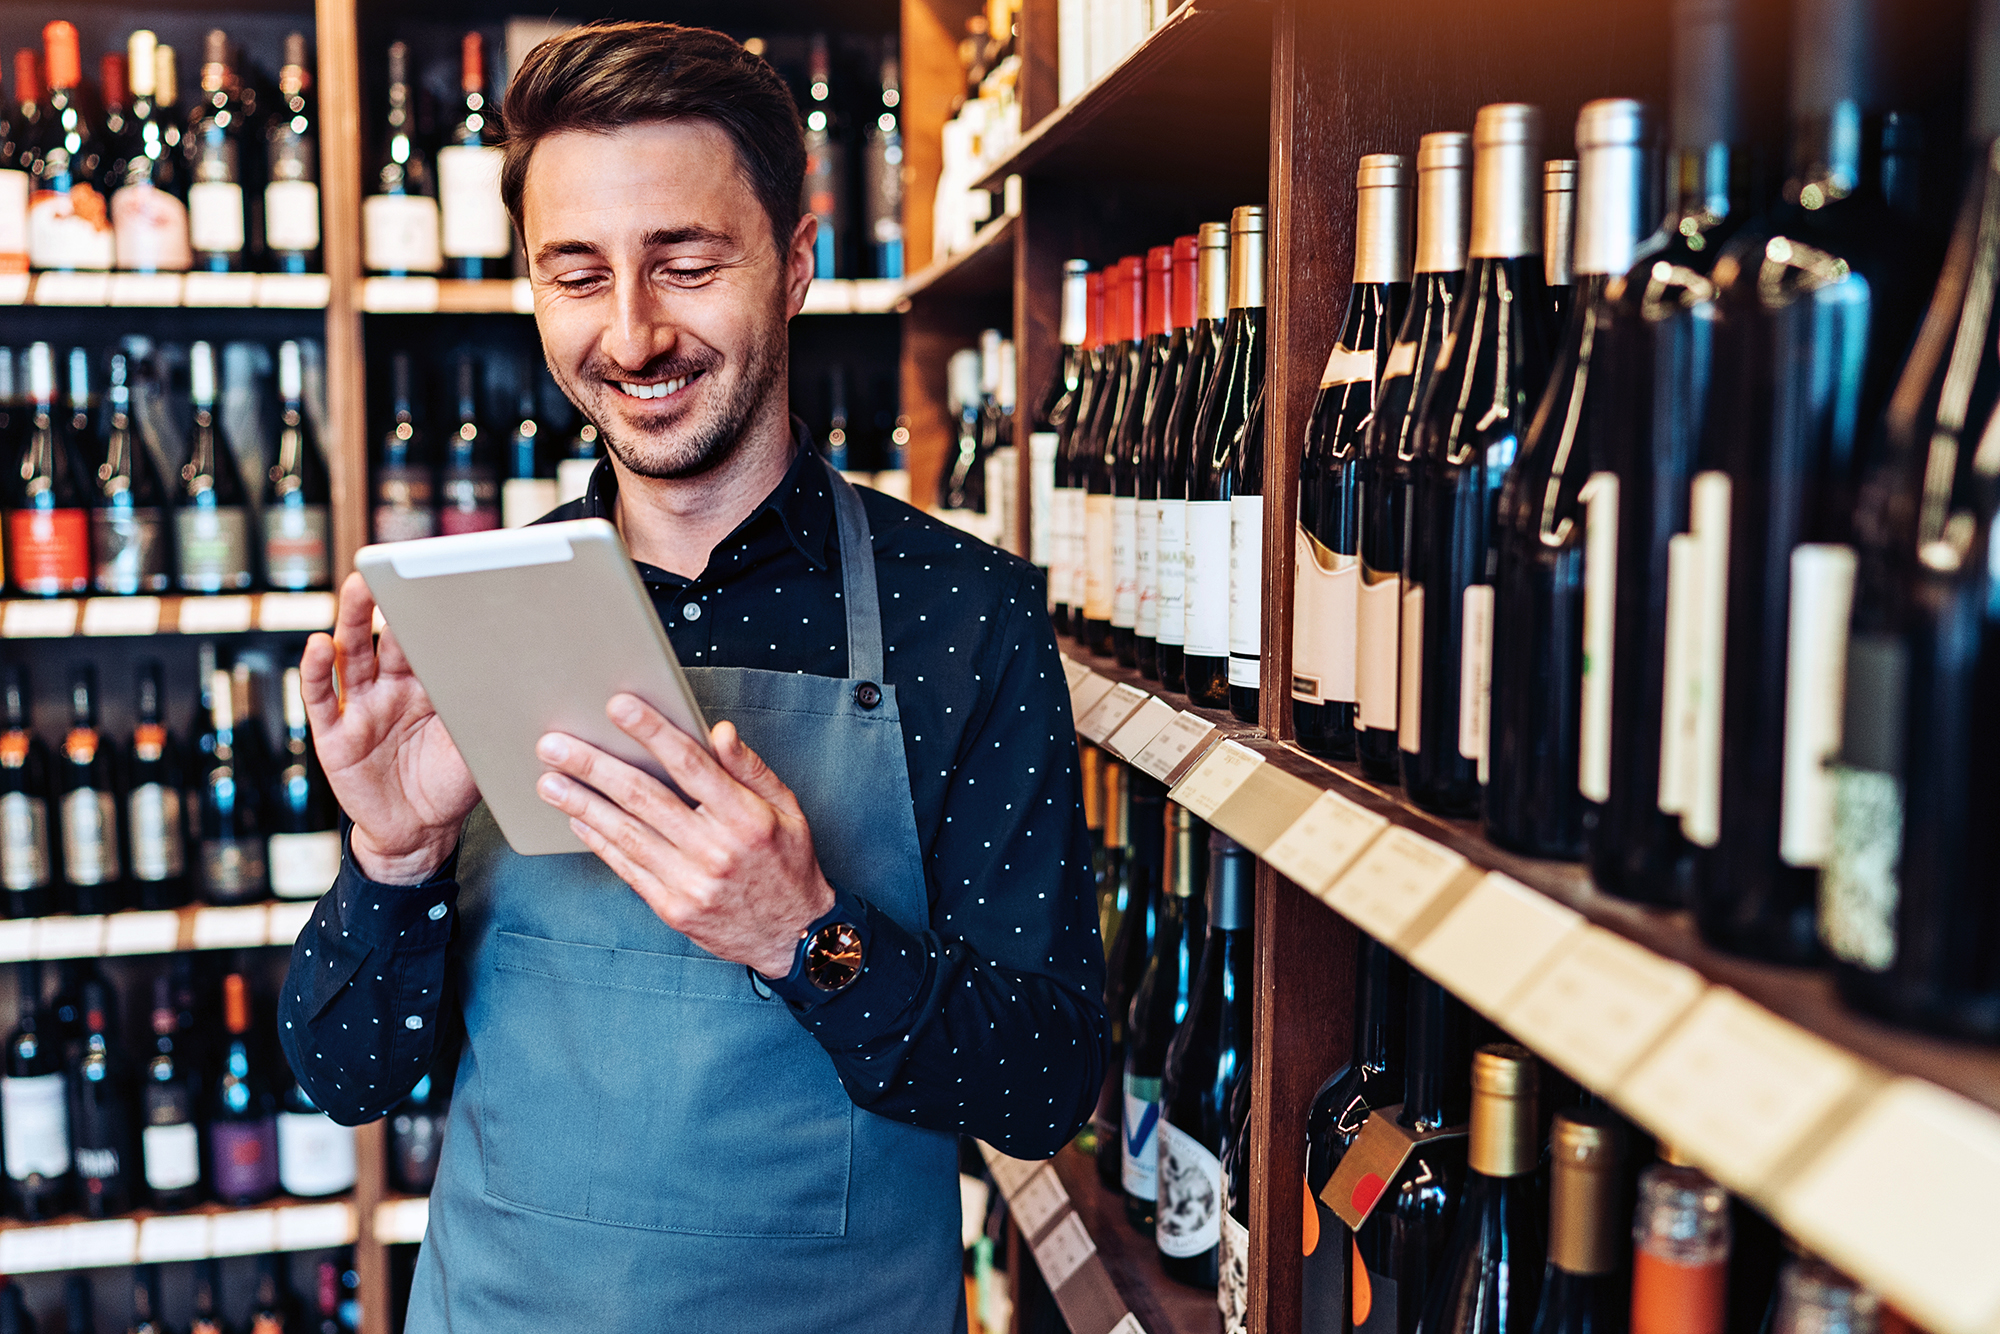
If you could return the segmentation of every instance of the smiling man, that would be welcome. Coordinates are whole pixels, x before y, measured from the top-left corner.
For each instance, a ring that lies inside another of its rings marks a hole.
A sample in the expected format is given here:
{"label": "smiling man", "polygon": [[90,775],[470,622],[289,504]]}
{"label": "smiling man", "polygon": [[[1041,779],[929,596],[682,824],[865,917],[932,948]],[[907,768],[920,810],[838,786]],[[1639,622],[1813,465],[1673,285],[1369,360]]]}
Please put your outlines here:
{"label": "smiling man", "polygon": [[532,51],[508,90],[504,194],[530,259],[538,325],[550,371],[608,445],[585,498],[549,517],[603,516],[617,525],[714,726],[712,756],[630,695],[604,702],[610,718],[651,750],[693,801],[573,737],[543,737],[543,798],[567,813],[591,853],[526,859],[510,852],[390,631],[372,642],[367,588],[350,576],[333,636],[314,636],[303,658],[304,692],[320,757],[351,824],[342,872],[296,945],[278,1019],[286,1053],[312,1099],[347,1124],[383,1116],[435,1064],[455,1061],[456,1085],[407,1325],[413,1333],[544,1334],[550,1330],[962,1330],[956,1145],[962,1131],[1023,1157],[1053,1153],[1088,1116],[1103,1072],[1102,969],[1067,695],[1031,568],[878,494],[856,491],[825,466],[787,407],[787,329],[811,281],[815,220],[800,216],[803,136],[789,92],[770,68],[718,32],[631,22],[575,29]]}

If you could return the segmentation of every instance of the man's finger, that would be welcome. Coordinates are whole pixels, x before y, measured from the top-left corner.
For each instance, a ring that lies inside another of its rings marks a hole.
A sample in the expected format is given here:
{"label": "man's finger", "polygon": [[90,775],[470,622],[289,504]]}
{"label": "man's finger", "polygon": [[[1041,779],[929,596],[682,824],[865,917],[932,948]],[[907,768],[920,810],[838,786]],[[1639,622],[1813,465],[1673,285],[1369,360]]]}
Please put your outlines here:
{"label": "man's finger", "polygon": [[591,851],[669,925],[690,921],[695,904],[684,895],[672,888],[660,877],[632,857],[599,829],[583,819],[571,816],[570,827]]}
{"label": "man's finger", "polygon": [[695,739],[668,721],[657,709],[635,695],[620,693],[607,702],[606,714],[615,725],[641,743],[666,769],[680,789],[713,816],[733,815],[741,808],[743,797],[742,785]]}
{"label": "man's finger", "polygon": [[711,742],[717,759],[726,772],[772,805],[788,808],[795,804],[794,794],[757,753],[745,743],[732,722],[725,720],[716,724],[711,733]]}
{"label": "man's finger", "polygon": [[340,591],[336,623],[332,637],[335,650],[335,663],[345,690],[351,691],[365,687],[374,680],[377,672],[377,660],[372,628],[375,603],[360,572],[352,572],[344,582]]}
{"label": "man's finger", "polygon": [[[608,801],[667,840],[681,845],[699,837],[690,808],[659,779],[585,742],[559,733],[550,733],[537,746],[537,755],[559,773],[543,776],[538,787],[546,799],[570,815],[587,815],[593,801]],[[556,786],[565,774],[570,781],[563,787]]]}
{"label": "man's finger", "polygon": [[330,635],[320,632],[309,637],[300,659],[301,694],[314,735],[322,734],[339,722],[340,702],[334,679],[334,667],[337,654],[336,643]]}

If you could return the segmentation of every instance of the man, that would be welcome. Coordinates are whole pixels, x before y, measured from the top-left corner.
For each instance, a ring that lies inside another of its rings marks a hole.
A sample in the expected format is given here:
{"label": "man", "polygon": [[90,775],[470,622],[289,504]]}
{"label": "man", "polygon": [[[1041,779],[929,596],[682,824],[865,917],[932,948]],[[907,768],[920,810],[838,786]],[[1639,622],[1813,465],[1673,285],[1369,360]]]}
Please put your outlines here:
{"label": "man", "polygon": [[344,585],[335,634],[314,636],[303,657],[304,693],[323,767],[351,823],[341,875],[298,941],[278,1016],[286,1053],[311,1097],[343,1123],[381,1117],[433,1066],[441,1032],[464,1030],[451,1113],[408,1318],[412,1332],[962,1330],[956,1143],[961,1131],[1026,1157],[1053,1153],[1089,1115],[1103,1072],[1102,970],[1067,700],[1055,647],[1030,567],[831,474],[787,411],[787,324],[811,279],[815,220],[800,217],[803,141],[791,95],[771,69],[720,34],[649,22],[572,29],[531,52],[507,93],[504,197],[525,244],[548,368],[608,445],[586,497],[550,517],[602,516],[617,523],[714,726],[712,756],[630,695],[607,701],[608,716],[655,754],[693,801],[573,737],[544,737],[542,791],[595,854],[525,858],[509,851],[389,630],[371,644],[371,602],[358,576]]}

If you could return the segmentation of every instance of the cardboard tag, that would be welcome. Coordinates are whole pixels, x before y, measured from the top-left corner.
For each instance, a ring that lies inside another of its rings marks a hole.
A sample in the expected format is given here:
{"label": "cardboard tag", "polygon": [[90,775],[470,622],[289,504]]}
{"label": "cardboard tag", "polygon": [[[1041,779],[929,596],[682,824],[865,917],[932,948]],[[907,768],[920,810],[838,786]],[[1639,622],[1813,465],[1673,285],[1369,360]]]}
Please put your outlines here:
{"label": "cardboard tag", "polygon": [[356,1238],[355,1214],[351,1206],[343,1201],[323,1204],[287,1206],[276,1210],[275,1249],[281,1251],[297,1251],[332,1248],[351,1244]]}
{"label": "cardboard tag", "polygon": [[208,1214],[178,1215],[169,1214],[144,1219],[140,1226],[136,1259],[141,1263],[175,1262],[205,1258],[211,1254],[212,1217]]}
{"label": "cardboard tag", "polygon": [[324,274],[258,274],[255,299],[258,306],[274,308],[323,309],[329,304],[331,288],[330,277]]}
{"label": "cardboard tag", "polygon": [[197,950],[252,947],[267,944],[269,939],[268,906],[263,904],[245,906],[200,908],[196,911],[193,932],[193,947]]}
{"label": "cardboard tag", "polygon": [[1423,914],[1469,865],[1465,858],[1413,831],[1398,827],[1387,830],[1362,853],[1326,896],[1326,902],[1358,927],[1387,944],[1397,947]]}
{"label": "cardboard tag", "polygon": [[333,626],[337,611],[337,600],[332,592],[307,592],[303,593],[266,593],[259,598],[257,622],[261,630],[287,632],[325,630]]}
{"label": "cardboard tag", "polygon": [[1262,854],[1269,864],[1310,893],[1323,899],[1332,885],[1362,851],[1387,827],[1388,820],[1331,791],[1324,791]]}
{"label": "cardboard tag", "polygon": [[1359,1230],[1383,1195],[1396,1180],[1408,1158],[1420,1143],[1464,1136],[1466,1127],[1458,1126],[1431,1131],[1415,1131],[1398,1123],[1402,1104],[1374,1110],[1318,1197],[1352,1230]]}
{"label": "cardboard tag", "polygon": [[1115,682],[1094,673],[1089,673],[1071,689],[1072,717],[1078,724],[1113,689]]}
{"label": "cardboard tag", "polygon": [[108,956],[172,953],[178,947],[181,917],[179,913],[170,910],[119,912],[109,917],[103,952]]}
{"label": "cardboard tag", "polygon": [[1583,922],[1580,914],[1498,872],[1488,872],[1409,954],[1410,962],[1485,1015],[1497,1017],[1506,1002]]}
{"label": "cardboard tag", "polygon": [[1033,1238],[1063,1210],[1070,1205],[1069,1197],[1052,1167],[1045,1165],[1029,1176],[1019,1189],[1008,1194],[1008,1202],[1024,1236]]}
{"label": "cardboard tag", "polygon": [[1204,820],[1208,820],[1215,812],[1264,762],[1261,756],[1236,741],[1228,740],[1210,751],[1172,790],[1170,797]]}
{"label": "cardboard tag", "polygon": [[1506,1029],[1590,1088],[1611,1089],[1667,1028],[1697,1001],[1707,986],[1699,974],[1600,928],[1590,927],[1574,936],[1507,1007],[1501,1021]]}
{"label": "cardboard tag", "polygon": [[134,1263],[137,1250],[138,1223],[130,1218],[74,1223],[66,1231],[70,1268],[85,1268],[121,1266]]}
{"label": "cardboard tag", "polygon": [[1147,693],[1129,684],[1119,683],[1078,720],[1077,730],[1085,739],[1100,744],[1114,731],[1134,714],[1150,698]]}
{"label": "cardboard tag", "polygon": [[210,1237],[210,1253],[217,1256],[263,1254],[274,1250],[277,1235],[275,1209],[252,1209],[219,1213],[213,1216]]}
{"label": "cardboard tag", "polygon": [[1159,732],[1134,758],[1134,764],[1144,772],[1163,782],[1172,782],[1183,765],[1197,762],[1202,750],[1220,730],[1196,713],[1182,711]]}
{"label": "cardboard tag", "polygon": [[1043,1238],[1032,1247],[1033,1253],[1051,1293],[1057,1292],[1096,1252],[1096,1246],[1076,1213],[1071,1211]]}
{"label": "cardboard tag", "polygon": [[1041,1161],[1030,1161],[1013,1158],[982,1142],[980,1146],[990,1172],[1003,1195],[1011,1199],[1032,1174],[1045,1164]]}
{"label": "cardboard tag", "polygon": [[184,279],[183,302],[187,307],[250,308],[256,303],[258,288],[258,275],[247,273],[212,273],[190,272]]}
{"label": "cardboard tag", "polygon": [[6,602],[4,615],[0,615],[0,634],[8,638],[42,638],[65,637],[74,634],[78,622],[79,604],[73,600],[16,599]]}
{"label": "cardboard tag", "polygon": [[36,919],[35,958],[50,960],[96,957],[102,955],[106,932],[106,918],[102,915],[54,916]]}
{"label": "cardboard tag", "polygon": [[86,636],[125,637],[148,636],[158,632],[161,619],[162,603],[160,598],[151,596],[93,598],[84,602],[81,621],[81,632]]}
{"label": "cardboard tag", "polygon": [[1107,748],[1123,759],[1131,760],[1147,746],[1176,716],[1176,711],[1163,700],[1148,696],[1135,713],[1111,734],[1106,743]]}
{"label": "cardboard tag", "polygon": [[374,1240],[386,1245],[421,1243],[426,1233],[428,1224],[429,1197],[418,1196],[399,1200],[387,1201],[376,1206],[373,1218]]}
{"label": "cardboard tag", "polygon": [[1307,781],[1289,773],[1276,764],[1265,763],[1255,767],[1225,800],[1219,803],[1208,821],[1247,849],[1260,856],[1317,800],[1321,790]]}
{"label": "cardboard tag", "polygon": [[177,630],[184,634],[219,634],[248,632],[253,624],[253,601],[248,595],[209,595],[183,598],[179,603]]}

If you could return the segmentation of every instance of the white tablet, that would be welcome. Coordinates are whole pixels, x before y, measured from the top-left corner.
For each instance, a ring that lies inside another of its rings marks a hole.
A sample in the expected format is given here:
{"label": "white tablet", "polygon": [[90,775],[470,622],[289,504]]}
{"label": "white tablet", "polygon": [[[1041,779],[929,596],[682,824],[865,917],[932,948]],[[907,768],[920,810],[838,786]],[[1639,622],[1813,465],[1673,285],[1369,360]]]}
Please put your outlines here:
{"label": "white tablet", "polygon": [[673,723],[708,747],[708,728],[649,596],[613,525],[597,518],[512,529],[366,546],[355,561],[512,849],[524,855],[586,852],[563,813],[540,799],[535,784],[548,767],[534,753],[539,737],[552,730],[574,735],[665,780],[659,761],[607,719],[604,706],[617,692],[630,692],[659,709]]}

